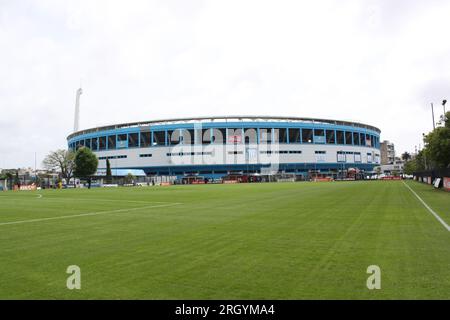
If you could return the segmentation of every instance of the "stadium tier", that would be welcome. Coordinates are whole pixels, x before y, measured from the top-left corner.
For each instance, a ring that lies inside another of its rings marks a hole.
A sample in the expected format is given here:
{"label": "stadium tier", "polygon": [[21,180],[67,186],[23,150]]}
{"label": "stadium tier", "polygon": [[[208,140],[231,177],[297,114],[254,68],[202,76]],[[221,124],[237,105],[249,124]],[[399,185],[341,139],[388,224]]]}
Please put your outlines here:
{"label": "stadium tier", "polygon": [[380,129],[361,123],[335,120],[287,117],[245,116],[227,117],[210,117],[188,118],[130,123],[93,128],[75,132],[68,136],[68,148],[74,150],[83,146],[93,149],[99,159],[99,171],[106,169],[106,159],[110,159],[111,167],[115,169],[141,169],[148,175],[167,175],[180,177],[194,175],[210,178],[218,178],[235,173],[246,174],[271,174],[278,172],[305,175],[312,172],[330,174],[353,168],[360,171],[372,171],[374,167],[380,163]]}

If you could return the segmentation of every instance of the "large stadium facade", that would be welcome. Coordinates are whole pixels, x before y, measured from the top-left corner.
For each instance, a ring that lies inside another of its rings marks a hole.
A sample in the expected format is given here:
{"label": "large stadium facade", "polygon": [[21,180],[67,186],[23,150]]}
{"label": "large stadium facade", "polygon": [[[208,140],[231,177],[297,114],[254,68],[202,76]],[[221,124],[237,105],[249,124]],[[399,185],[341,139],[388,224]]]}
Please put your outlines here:
{"label": "large stadium facade", "polygon": [[232,174],[253,174],[257,175],[282,173],[306,176],[312,173],[334,176],[351,168],[363,172],[369,172],[380,163],[380,129],[361,123],[335,120],[285,117],[245,116],[209,117],[162,120],[121,124],[94,128],[75,132],[67,137],[69,149],[75,150],[80,147],[89,147],[99,157],[99,172],[104,172],[106,167],[106,159],[110,159],[111,167],[115,169],[139,169],[144,171],[147,176],[175,176],[179,178],[195,175],[215,179]]}

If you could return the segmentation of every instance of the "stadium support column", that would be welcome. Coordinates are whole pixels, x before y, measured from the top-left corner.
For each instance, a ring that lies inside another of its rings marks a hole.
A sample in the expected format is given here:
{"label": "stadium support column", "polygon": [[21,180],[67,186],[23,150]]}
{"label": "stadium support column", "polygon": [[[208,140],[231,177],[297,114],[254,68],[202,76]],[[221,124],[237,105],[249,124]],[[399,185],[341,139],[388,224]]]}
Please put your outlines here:
{"label": "stadium support column", "polygon": [[80,88],[79,88],[76,93],[76,100],[75,109],[74,126],[74,132],[78,131],[79,127],[79,117],[80,109],[79,111],[80,105],[79,107],[80,101],[80,97],[82,93],[82,89]]}

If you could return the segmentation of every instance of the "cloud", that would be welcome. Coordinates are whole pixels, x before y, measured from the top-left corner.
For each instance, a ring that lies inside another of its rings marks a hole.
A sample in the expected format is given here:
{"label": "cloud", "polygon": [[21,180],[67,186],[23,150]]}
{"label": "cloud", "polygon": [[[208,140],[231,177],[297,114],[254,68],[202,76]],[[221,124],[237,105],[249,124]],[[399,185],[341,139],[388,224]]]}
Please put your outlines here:
{"label": "cloud", "polygon": [[84,91],[81,103],[81,126],[85,128],[105,124],[170,117],[227,114],[252,114],[320,117],[355,120],[378,126],[382,131],[382,138],[395,141],[399,152],[412,149],[420,142],[421,134],[432,127],[428,106],[432,100],[438,105],[449,91],[446,70],[450,70],[450,45],[447,41],[450,4],[445,1],[283,1],[150,1],[100,1],[21,0],[17,1],[0,1],[0,132],[0,167],[32,166],[36,150],[40,159],[50,150],[65,147],[65,139],[72,129],[75,93],[81,81]]}

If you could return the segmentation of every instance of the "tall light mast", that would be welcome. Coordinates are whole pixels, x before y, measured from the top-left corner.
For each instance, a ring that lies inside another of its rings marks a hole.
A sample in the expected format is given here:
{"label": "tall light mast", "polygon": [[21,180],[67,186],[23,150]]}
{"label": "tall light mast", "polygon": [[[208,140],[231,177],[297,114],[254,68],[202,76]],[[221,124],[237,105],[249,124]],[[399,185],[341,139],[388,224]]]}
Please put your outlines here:
{"label": "tall light mast", "polygon": [[82,93],[82,89],[80,88],[79,88],[76,93],[76,99],[75,110],[74,127],[74,132],[78,131],[79,127],[80,106],[80,97]]}

